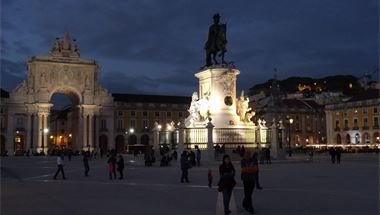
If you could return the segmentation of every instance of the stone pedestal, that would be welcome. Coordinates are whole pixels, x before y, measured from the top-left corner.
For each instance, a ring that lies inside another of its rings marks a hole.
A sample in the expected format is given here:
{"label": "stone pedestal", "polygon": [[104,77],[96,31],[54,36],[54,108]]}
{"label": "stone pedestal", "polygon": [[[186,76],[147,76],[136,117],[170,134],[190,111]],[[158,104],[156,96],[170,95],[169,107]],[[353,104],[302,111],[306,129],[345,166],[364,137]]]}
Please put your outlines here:
{"label": "stone pedestal", "polygon": [[[236,83],[237,75],[240,74],[240,71],[236,69],[219,67],[209,68],[205,70],[199,72],[195,75],[199,80],[199,100],[203,100],[207,101],[208,109],[208,117],[211,117],[213,123],[215,127],[220,128],[230,127],[234,125],[240,124],[239,119],[236,113]],[[203,119],[206,120],[206,124],[208,119]]]}

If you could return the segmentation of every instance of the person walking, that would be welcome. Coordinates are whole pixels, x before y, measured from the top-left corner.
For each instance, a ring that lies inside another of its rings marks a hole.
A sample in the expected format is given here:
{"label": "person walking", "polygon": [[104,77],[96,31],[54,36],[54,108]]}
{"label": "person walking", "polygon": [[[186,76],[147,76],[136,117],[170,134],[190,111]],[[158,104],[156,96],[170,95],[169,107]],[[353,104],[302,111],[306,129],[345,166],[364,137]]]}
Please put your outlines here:
{"label": "person walking", "polygon": [[201,156],[201,152],[199,148],[197,148],[196,155],[197,165],[199,168],[200,164]]}
{"label": "person walking", "polygon": [[73,153],[71,149],[69,149],[68,152],[68,160],[71,161],[72,156],[72,152]]}
{"label": "person walking", "polygon": [[337,164],[340,164],[341,160],[341,148],[340,147],[336,147],[335,151]]}
{"label": "person walking", "polygon": [[252,196],[254,189],[256,181],[258,169],[258,165],[257,160],[252,157],[250,152],[246,150],[244,157],[241,161],[241,178],[243,182],[244,190],[244,197],[242,205],[243,205],[243,208],[251,214],[254,214],[254,209],[252,203]]}
{"label": "person walking", "polygon": [[213,179],[212,170],[210,169],[209,168],[207,176],[208,178],[208,187],[211,188],[212,188]]}
{"label": "person walking", "polygon": [[235,174],[235,170],[233,164],[232,166],[231,160],[229,155],[225,155],[224,154],[222,163],[219,167],[220,179],[218,186],[219,186],[218,190],[223,193],[223,199],[224,211],[225,215],[227,215],[231,213],[229,209],[229,205],[232,194],[233,189],[236,184],[236,182],[234,178]]}
{"label": "person walking", "polygon": [[119,158],[117,162],[117,169],[119,173],[120,176],[119,177],[120,180],[123,179],[124,162],[123,156],[121,155],[119,155]]}
{"label": "person walking", "polygon": [[59,173],[60,173],[61,171],[62,177],[65,181],[66,178],[64,173],[63,164],[63,160],[62,155],[63,154],[59,153],[56,160],[57,164],[57,168],[58,167],[56,172],[54,176],[54,180],[56,180]]}
{"label": "person walking", "polygon": [[271,152],[269,147],[265,149],[265,154],[266,162],[267,164],[271,164]]}
{"label": "person walking", "polygon": [[181,182],[182,184],[185,180],[187,184],[188,182],[189,184],[188,173],[189,165],[188,156],[186,151],[183,151],[181,155],[180,161],[181,171]]}
{"label": "person walking", "polygon": [[112,180],[112,178],[116,179],[116,159],[114,153],[112,153],[109,158],[107,162],[108,164],[109,179]]}
{"label": "person walking", "polygon": [[330,148],[329,151],[330,157],[331,155],[331,161],[333,165],[335,162],[335,160],[336,152],[334,148]]}
{"label": "person walking", "polygon": [[85,175],[87,178],[90,169],[89,164],[89,153],[84,153],[83,158],[83,162],[85,170]]}
{"label": "person walking", "polygon": [[[263,188],[260,183],[259,176],[259,169],[257,164],[257,173],[255,175],[255,188],[259,190],[262,190]],[[252,158],[254,163],[258,163],[258,153],[256,152],[254,152]]]}

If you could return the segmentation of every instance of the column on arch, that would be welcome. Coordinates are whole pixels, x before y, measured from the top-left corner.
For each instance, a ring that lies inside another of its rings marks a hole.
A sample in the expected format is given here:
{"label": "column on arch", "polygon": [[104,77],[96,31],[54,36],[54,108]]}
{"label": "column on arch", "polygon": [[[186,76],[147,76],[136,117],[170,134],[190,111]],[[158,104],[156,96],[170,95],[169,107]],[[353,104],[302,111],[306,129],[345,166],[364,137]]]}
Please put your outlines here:
{"label": "column on arch", "polygon": [[83,150],[87,151],[88,149],[89,151],[88,134],[88,114],[83,113],[82,118],[81,116],[82,121],[81,125],[82,129],[82,133],[81,137],[82,135],[83,146]]}
{"label": "column on arch", "polygon": [[48,131],[50,130],[49,127],[49,122],[48,124],[49,116],[49,112],[44,112],[43,119],[43,131],[42,131],[44,143],[44,150],[45,154],[46,154],[49,148],[49,144],[48,140],[49,141],[48,137],[49,133],[48,132],[44,132],[44,129],[49,129]]}
{"label": "column on arch", "polygon": [[42,112],[38,112],[37,117],[37,135],[38,139],[37,146],[38,144],[37,151],[40,152],[43,150],[43,144],[42,146],[43,140],[42,142],[43,134],[42,136],[43,122],[43,114]]}
{"label": "column on arch", "polygon": [[15,136],[14,135],[15,129],[15,125],[14,120],[15,122],[15,116],[13,112],[9,111],[8,116],[7,129],[6,146],[6,150],[8,151],[8,155],[13,155],[14,153],[14,140]]}
{"label": "column on arch", "polygon": [[94,130],[93,132],[94,128],[93,124],[94,120],[94,113],[93,115],[92,113],[88,115],[88,121],[87,119],[88,123],[87,128],[88,132],[87,139],[89,151],[90,150],[92,151],[94,149],[93,138]]}
{"label": "column on arch", "polygon": [[33,140],[32,141],[33,136],[33,132],[32,127],[33,129],[32,122],[32,114],[28,112],[27,114],[27,118],[26,123],[27,121],[26,140],[26,146],[25,150],[30,150],[31,148],[31,144]]}

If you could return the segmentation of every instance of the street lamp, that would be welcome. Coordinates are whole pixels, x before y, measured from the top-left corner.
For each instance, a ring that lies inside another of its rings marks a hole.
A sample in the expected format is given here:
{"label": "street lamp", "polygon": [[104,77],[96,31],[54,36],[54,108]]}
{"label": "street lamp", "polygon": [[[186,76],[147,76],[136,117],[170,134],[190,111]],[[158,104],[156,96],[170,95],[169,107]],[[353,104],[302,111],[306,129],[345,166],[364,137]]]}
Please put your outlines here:
{"label": "street lamp", "polygon": [[287,116],[288,126],[288,154],[290,158],[292,156],[291,145],[291,124],[293,123],[293,119],[288,117]]}
{"label": "street lamp", "polygon": [[[134,132],[135,131],[134,128],[130,128],[128,133],[128,131],[125,131],[125,134],[128,135],[132,135]],[[129,136],[127,136],[128,138],[127,149],[127,153],[129,153],[130,149],[130,145],[129,140],[130,140]]]}
{"label": "street lamp", "polygon": [[41,128],[42,136],[42,152],[45,153],[44,148],[45,148],[44,143],[45,145],[44,140],[44,136],[48,134],[46,133],[49,133],[49,129],[47,128],[43,128],[42,130]]}

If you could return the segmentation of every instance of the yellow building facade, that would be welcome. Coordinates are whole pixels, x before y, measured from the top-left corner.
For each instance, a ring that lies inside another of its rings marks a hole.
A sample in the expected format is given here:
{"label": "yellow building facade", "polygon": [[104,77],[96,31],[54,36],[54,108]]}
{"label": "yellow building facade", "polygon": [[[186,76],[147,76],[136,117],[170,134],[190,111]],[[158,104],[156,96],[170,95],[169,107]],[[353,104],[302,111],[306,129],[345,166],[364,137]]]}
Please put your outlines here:
{"label": "yellow building facade", "polygon": [[371,89],[359,95],[357,95],[346,101],[338,104],[330,105],[326,105],[326,116],[328,144],[334,144],[357,147],[372,147],[380,144],[379,130],[380,106],[379,90]]}

